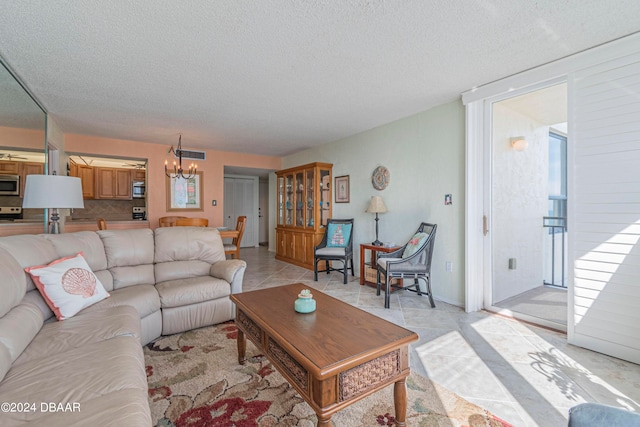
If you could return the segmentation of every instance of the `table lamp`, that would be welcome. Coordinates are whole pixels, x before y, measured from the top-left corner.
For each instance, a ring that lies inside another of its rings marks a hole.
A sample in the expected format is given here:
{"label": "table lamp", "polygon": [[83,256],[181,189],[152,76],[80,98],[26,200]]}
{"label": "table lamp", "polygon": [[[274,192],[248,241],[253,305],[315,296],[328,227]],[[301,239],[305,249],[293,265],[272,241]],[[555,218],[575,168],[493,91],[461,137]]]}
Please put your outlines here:
{"label": "table lamp", "polygon": [[372,196],[368,207],[366,212],[371,213],[376,213],[375,219],[376,223],[375,222],[376,228],[375,226],[376,232],[376,240],[371,244],[377,246],[383,246],[382,242],[378,240],[378,223],[379,219],[378,214],[387,212],[387,209],[383,201],[381,196]]}
{"label": "table lamp", "polygon": [[51,217],[50,234],[60,234],[58,209],[69,208],[84,208],[81,179],[76,177],[53,175],[27,175],[26,180],[24,197],[22,207],[25,208],[40,208],[51,209]]}

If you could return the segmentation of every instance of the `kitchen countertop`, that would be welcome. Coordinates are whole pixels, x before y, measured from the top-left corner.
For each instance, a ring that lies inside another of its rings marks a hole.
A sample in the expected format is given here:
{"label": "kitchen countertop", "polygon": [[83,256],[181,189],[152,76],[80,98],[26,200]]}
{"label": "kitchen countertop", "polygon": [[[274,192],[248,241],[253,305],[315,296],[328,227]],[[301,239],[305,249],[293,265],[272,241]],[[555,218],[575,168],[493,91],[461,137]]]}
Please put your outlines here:
{"label": "kitchen countertop", "polygon": [[41,224],[45,221],[42,219],[17,219],[15,220],[0,220],[0,225],[23,224]]}
{"label": "kitchen countertop", "polygon": [[[105,218],[106,223],[115,223],[136,222],[134,223],[143,222],[149,222],[146,220],[136,220],[132,219],[126,220],[114,220]],[[72,220],[67,219],[65,223],[96,223],[97,219],[70,219]]]}

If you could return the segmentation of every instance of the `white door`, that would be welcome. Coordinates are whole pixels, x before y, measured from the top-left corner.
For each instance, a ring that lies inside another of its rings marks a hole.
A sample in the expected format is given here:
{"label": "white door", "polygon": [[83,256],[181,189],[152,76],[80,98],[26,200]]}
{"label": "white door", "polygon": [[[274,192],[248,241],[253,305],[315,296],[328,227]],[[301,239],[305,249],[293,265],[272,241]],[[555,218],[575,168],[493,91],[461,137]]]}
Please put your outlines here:
{"label": "white door", "polygon": [[246,216],[247,220],[243,237],[241,243],[241,247],[254,247],[258,245],[258,177],[253,177],[231,176],[225,176],[224,215],[224,223],[226,227],[235,228],[238,216]]}
{"label": "white door", "polygon": [[575,161],[575,179],[570,182],[570,192],[575,195],[568,208],[571,227],[569,231],[569,257],[573,262],[573,286],[569,295],[570,304],[568,338],[571,343],[640,364],[640,207],[640,101],[640,48],[637,52],[569,74],[569,88],[574,100],[570,104],[570,131],[575,137],[569,155]]}
{"label": "white door", "polygon": [[269,241],[268,219],[269,215],[269,185],[268,181],[259,181],[259,206],[258,213],[259,233],[258,231],[259,239],[259,243],[265,243]]}
{"label": "white door", "polygon": [[640,143],[640,35],[622,39],[560,61],[543,66],[463,94],[463,101],[467,107],[466,128],[467,135],[466,180],[466,309],[470,311],[481,309],[486,295],[491,292],[484,285],[491,282],[491,248],[489,244],[493,225],[486,207],[491,193],[490,166],[483,143],[490,140],[490,105],[498,97],[513,96],[514,89],[549,84],[556,80],[566,80],[568,84],[568,117],[570,142],[567,155],[569,199],[567,209],[568,247],[568,313],[567,330],[570,343],[633,362],[640,363],[640,277]]}

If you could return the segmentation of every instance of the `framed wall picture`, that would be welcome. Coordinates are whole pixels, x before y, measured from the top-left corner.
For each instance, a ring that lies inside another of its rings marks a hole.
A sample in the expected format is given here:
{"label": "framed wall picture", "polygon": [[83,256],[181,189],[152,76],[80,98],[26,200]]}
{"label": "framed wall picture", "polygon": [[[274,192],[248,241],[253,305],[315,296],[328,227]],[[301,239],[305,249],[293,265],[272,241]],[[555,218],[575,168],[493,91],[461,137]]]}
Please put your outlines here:
{"label": "framed wall picture", "polygon": [[350,201],[349,174],[344,176],[340,176],[335,178],[335,203],[349,203]]}
{"label": "framed wall picture", "polygon": [[191,179],[178,178],[175,174],[171,174],[166,178],[167,188],[167,211],[203,211],[203,172],[197,172]]}

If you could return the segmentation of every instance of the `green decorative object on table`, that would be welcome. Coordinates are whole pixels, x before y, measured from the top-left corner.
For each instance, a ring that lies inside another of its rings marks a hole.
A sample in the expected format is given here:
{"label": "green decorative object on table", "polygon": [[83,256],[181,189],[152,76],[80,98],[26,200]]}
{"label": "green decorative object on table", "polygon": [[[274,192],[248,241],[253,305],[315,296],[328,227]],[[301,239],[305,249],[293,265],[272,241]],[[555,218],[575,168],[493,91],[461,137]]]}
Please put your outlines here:
{"label": "green decorative object on table", "polygon": [[295,301],[294,306],[295,311],[301,313],[310,313],[316,310],[316,302],[313,297],[309,289],[304,289],[298,295],[298,299]]}

